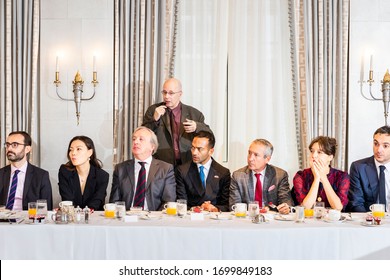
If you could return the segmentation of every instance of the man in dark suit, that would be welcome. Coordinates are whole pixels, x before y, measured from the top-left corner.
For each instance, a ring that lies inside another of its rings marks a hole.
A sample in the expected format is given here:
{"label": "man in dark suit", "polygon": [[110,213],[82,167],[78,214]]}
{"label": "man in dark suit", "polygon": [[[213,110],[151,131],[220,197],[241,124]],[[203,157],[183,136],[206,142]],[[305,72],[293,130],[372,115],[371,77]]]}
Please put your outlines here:
{"label": "man in dark suit", "polygon": [[268,164],[271,158],[273,151],[273,147],[271,143],[264,139],[256,139],[250,145],[247,158],[248,165],[234,172],[233,173],[230,188],[230,196],[229,203],[230,207],[237,203],[248,203],[251,201],[258,201],[260,207],[268,206],[270,204],[276,206],[280,213],[285,214],[290,212],[289,206],[293,205],[288,178],[287,172],[275,166]]}
{"label": "man in dark suit", "polygon": [[154,156],[157,159],[163,160],[176,166],[191,160],[191,146],[194,134],[202,130],[211,132],[210,128],[204,122],[204,117],[202,113],[193,107],[181,103],[182,90],[182,86],[180,81],[174,78],[170,78],[164,82],[162,93],[163,97],[163,102],[150,106],[147,110],[144,116],[142,125],[147,127],[154,131],[159,141],[159,147]]}
{"label": "man in dark suit", "polygon": [[[351,164],[350,171],[350,187],[348,197],[349,199],[348,210],[355,212],[363,212],[370,211],[369,207],[372,204],[379,203],[384,204],[386,208],[390,202],[390,132],[390,126],[383,126],[376,130],[373,136],[373,156],[356,161]],[[384,170],[383,175],[384,175],[383,196],[380,198],[380,187],[379,180],[381,165]]]}
{"label": "man in dark suit", "polygon": [[[214,151],[215,139],[213,133],[206,131],[201,131],[193,138],[191,151],[192,155],[192,160],[178,167],[176,171],[177,193],[178,199],[187,199],[187,207],[199,206],[208,211],[228,211],[230,178],[230,171],[215,161],[212,157]],[[201,176],[201,169],[203,173]]]}
{"label": "man in dark suit", "polygon": [[48,209],[52,210],[52,190],[48,172],[29,163],[28,159],[31,148],[32,141],[30,135],[23,131],[17,131],[9,133],[5,145],[7,157],[11,164],[0,169],[0,204],[6,205],[7,208],[13,210],[28,210],[28,202],[34,202],[40,199],[46,199]]}
{"label": "man in dark suit", "polygon": [[139,206],[146,210],[155,211],[162,210],[166,202],[172,202],[176,201],[176,185],[173,167],[171,164],[153,158],[153,153],[157,150],[158,146],[157,138],[153,131],[148,128],[141,126],[134,131],[132,138],[132,151],[134,159],[128,160],[116,165],[114,172],[111,192],[109,202],[125,201],[127,210],[134,206]]}

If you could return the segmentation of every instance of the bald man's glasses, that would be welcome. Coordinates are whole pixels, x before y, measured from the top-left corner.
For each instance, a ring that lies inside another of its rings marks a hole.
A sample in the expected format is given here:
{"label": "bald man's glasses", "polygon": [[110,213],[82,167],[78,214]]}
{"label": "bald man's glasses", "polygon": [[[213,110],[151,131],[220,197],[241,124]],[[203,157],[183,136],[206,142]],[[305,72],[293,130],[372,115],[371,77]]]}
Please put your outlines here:
{"label": "bald man's glasses", "polygon": [[175,92],[173,91],[169,91],[163,90],[161,91],[162,95],[167,95],[172,96],[176,94],[182,92],[180,91]]}

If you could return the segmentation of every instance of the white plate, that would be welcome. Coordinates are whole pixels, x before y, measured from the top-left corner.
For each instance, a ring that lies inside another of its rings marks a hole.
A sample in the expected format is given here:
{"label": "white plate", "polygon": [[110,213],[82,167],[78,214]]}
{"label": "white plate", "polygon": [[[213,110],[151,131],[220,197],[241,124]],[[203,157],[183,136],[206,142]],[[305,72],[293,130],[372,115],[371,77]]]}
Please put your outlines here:
{"label": "white plate", "polygon": [[145,220],[157,220],[162,218],[162,216],[160,215],[147,214],[140,216],[140,219]]}
{"label": "white plate", "polygon": [[368,223],[365,221],[361,222],[362,227],[363,226],[372,227],[377,227],[383,225],[383,219],[380,225],[379,225]]}
{"label": "white plate", "polygon": [[227,214],[211,214],[210,217],[210,219],[217,220],[232,220],[232,216]]}
{"label": "white plate", "polygon": [[327,217],[324,217],[323,220],[324,222],[331,223],[342,223],[346,221],[346,218],[342,216],[339,220],[335,221],[331,220]]}
{"label": "white plate", "polygon": [[148,211],[130,211],[132,210],[126,212],[126,214],[130,216],[134,215],[141,216],[145,215],[149,213]]}
{"label": "white plate", "polygon": [[289,214],[285,215],[279,214],[275,214],[274,217],[275,220],[284,221],[294,221],[295,219],[295,214]]}

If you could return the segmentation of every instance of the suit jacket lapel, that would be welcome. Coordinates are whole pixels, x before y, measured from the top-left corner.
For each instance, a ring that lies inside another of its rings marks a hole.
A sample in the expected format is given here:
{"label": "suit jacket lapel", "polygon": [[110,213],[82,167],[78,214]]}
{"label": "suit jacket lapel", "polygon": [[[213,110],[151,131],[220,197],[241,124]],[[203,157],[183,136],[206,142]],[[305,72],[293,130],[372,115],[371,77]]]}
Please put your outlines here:
{"label": "suit jacket lapel", "polygon": [[[188,177],[189,177],[192,184],[192,185],[200,196],[203,196],[205,192],[205,188],[202,185],[199,174],[197,165],[193,162],[192,161],[188,172]],[[207,186],[207,178],[206,180],[206,188]]]}
{"label": "suit jacket lapel", "polygon": [[254,184],[253,179],[253,175],[252,171],[248,168],[246,170],[247,176],[244,178],[246,182],[245,181],[244,186],[247,186],[248,193],[249,199],[249,201],[254,201],[254,190],[253,186]]}
{"label": "suit jacket lapel", "polygon": [[170,133],[171,137],[172,137],[172,133],[170,117],[169,114],[168,109],[166,109],[166,113],[161,117],[161,119],[164,124],[164,125],[169,133]]}
{"label": "suit jacket lapel", "polygon": [[378,180],[379,182],[376,166],[374,161],[372,157],[372,161],[370,161],[367,165],[365,169],[366,171],[368,180],[369,180],[372,192],[373,197],[375,200],[378,193]]}
{"label": "suit jacket lapel", "polygon": [[154,180],[154,176],[155,177],[158,170],[159,163],[153,158],[152,158],[147,179],[145,194],[145,198],[149,209],[156,209],[154,206],[153,194],[153,190],[151,185]]}
{"label": "suit jacket lapel", "polygon": [[11,168],[9,164],[8,166],[5,167],[4,172],[3,178],[1,178],[2,182],[3,189],[1,190],[2,192],[2,194],[1,201],[3,201],[5,206],[6,203],[8,198],[8,191],[9,189]]}
{"label": "suit jacket lapel", "polygon": [[[94,191],[94,187],[92,187],[96,185],[96,169],[92,164],[90,167],[90,171],[88,176],[87,179],[84,190],[84,194],[81,194],[81,188],[79,188],[79,194],[82,202],[87,201],[92,195]],[[78,180],[77,180],[78,182],[80,181]],[[76,177],[78,177],[77,175]]]}
{"label": "suit jacket lapel", "polygon": [[[185,121],[187,120],[185,119],[190,119],[190,114],[187,106],[182,104],[181,102],[181,124]],[[183,135],[185,131],[184,132],[184,127],[185,126],[181,125],[179,127],[179,135],[181,136]]]}
{"label": "suit jacket lapel", "polygon": [[128,162],[125,168],[126,168],[126,174],[129,180],[130,185],[128,186],[123,186],[123,190],[124,192],[123,197],[128,197],[130,201],[129,200],[129,205],[131,205],[133,201],[135,185],[135,179],[134,170],[135,160],[133,159],[129,161]]}
{"label": "suit jacket lapel", "polygon": [[26,171],[25,181],[23,191],[23,201],[26,201],[27,198],[26,197],[28,192],[31,185],[31,183],[33,176],[34,171],[33,170],[32,166],[28,163]]}

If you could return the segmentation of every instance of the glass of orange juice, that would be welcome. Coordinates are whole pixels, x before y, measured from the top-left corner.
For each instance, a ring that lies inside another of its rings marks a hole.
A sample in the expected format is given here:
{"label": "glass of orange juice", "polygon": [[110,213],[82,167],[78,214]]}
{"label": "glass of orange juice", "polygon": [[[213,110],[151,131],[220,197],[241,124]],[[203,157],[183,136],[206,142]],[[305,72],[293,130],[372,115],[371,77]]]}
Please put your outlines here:
{"label": "glass of orange juice", "polygon": [[372,212],[373,217],[377,217],[384,218],[385,216],[385,205],[383,204],[372,204],[370,207],[370,209]]}
{"label": "glass of orange juice", "polygon": [[167,215],[170,215],[175,216],[177,213],[177,203],[175,202],[167,202],[164,206],[164,208],[166,212]]}
{"label": "glass of orange juice", "polygon": [[114,203],[109,203],[104,205],[104,216],[107,218],[115,218],[116,206]]}
{"label": "glass of orange juice", "polygon": [[28,205],[28,214],[29,218],[35,218],[35,217],[37,213],[37,203],[35,202],[29,202]]}
{"label": "glass of orange juice", "polygon": [[312,218],[314,215],[314,209],[312,208],[305,208],[304,211],[305,218]]}

